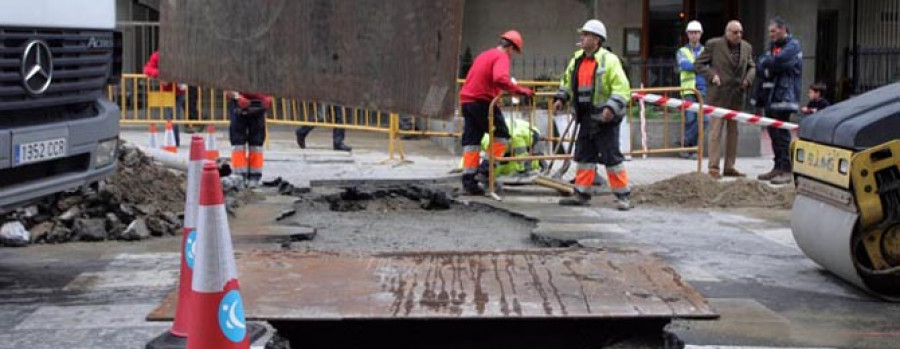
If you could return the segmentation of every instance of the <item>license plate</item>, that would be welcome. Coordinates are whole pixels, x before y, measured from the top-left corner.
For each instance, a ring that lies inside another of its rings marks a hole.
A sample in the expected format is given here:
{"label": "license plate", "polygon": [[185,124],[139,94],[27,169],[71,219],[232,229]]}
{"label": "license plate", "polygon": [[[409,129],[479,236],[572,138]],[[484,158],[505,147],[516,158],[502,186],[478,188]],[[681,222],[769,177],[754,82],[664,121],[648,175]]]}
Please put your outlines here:
{"label": "license plate", "polygon": [[55,139],[26,143],[20,144],[15,147],[14,164],[19,165],[47,160],[65,156],[67,151],[67,145],[65,137]]}

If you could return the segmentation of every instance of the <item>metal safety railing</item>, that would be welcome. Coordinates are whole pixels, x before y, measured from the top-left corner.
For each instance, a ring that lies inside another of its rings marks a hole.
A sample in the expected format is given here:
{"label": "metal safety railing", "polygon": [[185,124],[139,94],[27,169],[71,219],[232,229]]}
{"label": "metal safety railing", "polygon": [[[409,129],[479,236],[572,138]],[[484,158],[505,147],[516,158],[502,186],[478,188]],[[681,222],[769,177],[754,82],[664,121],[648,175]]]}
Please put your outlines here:
{"label": "metal safety railing", "polygon": [[[230,101],[226,91],[212,88],[188,86],[172,86],[143,74],[123,74],[119,84],[107,86],[107,97],[119,105],[121,112],[121,124],[126,125],[148,125],[170,121],[174,124],[187,126],[213,124],[226,125],[230,123]],[[401,161],[405,159],[401,136],[444,137],[459,137],[461,128],[454,129],[452,123],[447,121],[434,122],[431,118],[403,115],[395,113],[333,105],[322,102],[276,97],[266,115],[267,126],[276,125],[297,127],[306,126],[366,131],[389,134],[389,161],[398,156]]]}
{"label": "metal safety railing", "polygon": [[[641,102],[631,97],[627,110],[627,117],[629,125],[629,141],[633,140],[631,134],[635,124],[633,120],[637,119],[642,141],[640,150],[633,150],[633,144],[629,144],[629,151],[623,152],[628,155],[675,154],[689,152],[697,153],[697,171],[702,172],[703,153],[705,137],[705,127],[704,102],[702,94],[694,88],[670,87],[657,87],[653,88],[637,88],[631,90],[632,97],[636,94],[659,94],[666,98],[671,94],[681,95],[686,92],[692,92],[697,99],[698,111],[696,118],[698,134],[696,146],[685,146],[686,117],[687,107],[675,108],[674,115],[679,116],[678,125],[678,133],[680,140],[676,145],[670,142],[670,123],[674,120],[672,107],[651,105],[645,107]],[[661,134],[661,146],[653,147],[647,130],[648,120],[646,108],[654,109],[660,111],[654,119],[661,120],[662,132],[653,132],[652,134]],[[635,106],[645,109],[634,116]]]}
{"label": "metal safety railing", "polygon": [[107,90],[108,98],[119,105],[122,115],[120,121],[124,125],[147,124],[163,122],[170,119],[173,124],[226,124],[230,122],[226,107],[228,98],[224,92],[209,88],[203,88],[183,85],[177,86],[165,83],[142,74],[123,74],[119,84],[108,86]]}
{"label": "metal safety railing", "polygon": [[[307,126],[365,131],[388,134],[389,160],[406,160],[402,142],[402,136],[437,137],[461,137],[463,117],[447,120],[366,109],[337,106],[321,102],[276,97],[267,115],[267,125],[276,125],[296,127]],[[170,121],[176,124],[192,126],[209,124],[226,125],[230,123],[229,97],[225,91],[217,89],[182,85],[178,89],[143,74],[123,74],[119,85],[108,85],[108,98],[118,104],[122,111],[121,124],[126,125],[146,125]],[[500,98],[495,103],[506,105],[513,113],[521,113],[532,129],[539,123],[537,110],[546,105],[546,128],[540,129],[539,142],[543,142],[548,154],[542,156],[541,160],[566,160],[572,156],[564,154],[563,143],[573,143],[572,136],[577,127],[572,114],[564,114],[566,119],[557,122],[551,106],[559,82],[551,81],[519,81],[520,85],[532,88],[537,92],[527,103],[502,103]],[[629,150],[622,152],[629,155],[662,154],[694,151],[702,155],[704,134],[702,106],[698,118],[699,129],[698,146],[684,147],[684,108],[671,112],[672,108],[649,105],[650,109],[656,108],[663,122],[663,147],[642,147],[638,150]],[[669,146],[669,124],[680,113],[681,146]],[[679,87],[634,89],[633,93],[680,93],[687,90]],[[629,105],[628,111],[630,147],[635,119],[640,119],[634,112],[636,104],[632,101]],[[702,162],[702,156],[698,156],[698,172]],[[535,156],[531,147],[528,156]],[[516,161],[528,161],[518,157]],[[458,84],[462,84],[465,80],[458,80]],[[698,104],[703,106],[702,97]],[[561,128],[560,123],[567,125]]]}
{"label": "metal safety railing", "polygon": [[[506,161],[545,161],[568,160],[572,157],[571,153],[558,154],[564,142],[575,143],[573,138],[564,138],[565,132],[555,136],[558,132],[553,131],[555,126],[553,109],[553,98],[556,92],[535,92],[530,103],[523,105],[516,105],[512,99],[516,96],[502,94],[491,101],[488,114],[488,143],[485,152],[488,163],[488,194],[495,199],[500,200],[496,187],[496,163]],[[529,121],[529,129],[533,128],[538,109],[542,106],[546,106],[548,130],[548,134],[542,137],[547,143],[548,154],[536,155],[533,148],[529,146],[528,156],[503,156],[497,157],[493,152],[495,140],[495,107],[499,106],[504,99],[510,99],[514,107],[514,112],[526,111],[525,119]],[[567,131],[575,124],[574,119],[570,115],[565,130]],[[543,169],[542,173],[547,174],[552,168],[551,164]]]}
{"label": "metal safety railing", "polygon": [[[571,113],[565,113],[566,121],[562,132],[553,131],[559,126],[554,121],[555,115],[553,103],[554,92],[536,92],[531,103],[523,107],[517,106],[514,110],[521,108],[528,108],[529,112],[526,118],[531,128],[535,117],[538,113],[538,105],[545,105],[548,121],[548,134],[542,137],[548,144],[547,149],[553,149],[547,154],[537,155],[529,148],[529,156],[495,156],[492,151],[494,147],[494,107],[500,104],[506,99],[515,97],[507,94],[496,97],[491,103],[488,118],[489,141],[485,153],[488,163],[488,194],[495,199],[501,199],[497,193],[496,172],[496,163],[507,161],[565,161],[564,165],[552,176],[553,163],[542,169],[541,174],[557,179],[561,179],[562,175],[568,170],[574,148],[574,139],[578,132],[578,124]],[[622,153],[629,155],[669,154],[695,151],[697,155],[697,172],[702,171],[702,167],[704,136],[704,107],[702,95],[695,89],[687,89],[679,87],[665,87],[663,88],[652,88],[632,89],[631,94],[644,94],[655,93],[659,94],[678,93],[685,91],[691,91],[697,94],[699,111],[697,116],[698,128],[698,138],[696,146],[684,146],[685,114],[685,107],[677,109],[681,115],[680,126],[682,138],[679,146],[669,145],[668,138],[670,115],[667,107],[660,107],[665,109],[662,115],[663,127],[663,145],[652,149],[644,144],[641,150],[627,150]],[[628,108],[628,139],[631,143],[631,129],[634,123],[630,121],[634,116],[632,112],[635,102],[632,98]],[[562,190],[568,187],[564,184],[548,180],[542,182],[547,186]],[[562,146],[565,142],[571,144],[566,151]],[[646,117],[641,117],[641,125],[646,125]],[[642,134],[646,134],[646,128],[642,126]],[[570,110],[567,105],[566,110]]]}

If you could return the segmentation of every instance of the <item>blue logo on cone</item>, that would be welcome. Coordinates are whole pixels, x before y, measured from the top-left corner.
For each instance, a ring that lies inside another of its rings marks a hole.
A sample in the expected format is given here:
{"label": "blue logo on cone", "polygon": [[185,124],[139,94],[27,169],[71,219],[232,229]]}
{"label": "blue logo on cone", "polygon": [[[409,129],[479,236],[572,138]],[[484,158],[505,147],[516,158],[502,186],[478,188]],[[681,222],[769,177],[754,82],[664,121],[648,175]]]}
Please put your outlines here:
{"label": "blue logo on cone", "polygon": [[192,229],[189,234],[186,240],[183,253],[184,253],[187,264],[190,269],[193,269],[194,265],[194,261],[196,256],[196,237],[197,239],[196,229]]}
{"label": "blue logo on cone", "polygon": [[218,317],[220,328],[225,337],[231,341],[237,343],[243,341],[246,335],[246,324],[242,300],[239,290],[232,290],[225,295],[220,303],[219,308]]}

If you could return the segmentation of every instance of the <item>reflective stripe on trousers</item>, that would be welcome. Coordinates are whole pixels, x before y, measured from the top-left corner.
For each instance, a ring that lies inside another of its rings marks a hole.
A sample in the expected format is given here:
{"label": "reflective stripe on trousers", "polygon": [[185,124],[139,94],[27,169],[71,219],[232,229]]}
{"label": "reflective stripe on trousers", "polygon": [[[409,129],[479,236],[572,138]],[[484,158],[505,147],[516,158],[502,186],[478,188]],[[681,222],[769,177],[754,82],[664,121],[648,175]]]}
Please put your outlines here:
{"label": "reflective stripe on trousers", "polygon": [[246,146],[240,145],[232,146],[231,165],[232,169],[235,173],[243,175],[248,173],[248,166],[249,164],[246,150]]}
{"label": "reflective stripe on trousers", "polygon": [[476,145],[469,145],[463,147],[463,174],[473,174],[477,173],[477,169],[479,162],[480,146]]}
{"label": "reflective stripe on trousers", "polygon": [[630,188],[628,182],[628,176],[624,164],[620,164],[615,166],[609,166],[606,168],[609,181],[610,187],[613,193],[618,194],[630,194]]}
{"label": "reflective stripe on trousers", "polygon": [[249,174],[261,174],[264,162],[263,147],[259,146],[251,146],[249,152]]}
{"label": "reflective stripe on trousers", "polygon": [[597,163],[576,163],[576,167],[575,190],[582,194],[586,194],[590,193],[590,190],[593,185],[597,168]]}

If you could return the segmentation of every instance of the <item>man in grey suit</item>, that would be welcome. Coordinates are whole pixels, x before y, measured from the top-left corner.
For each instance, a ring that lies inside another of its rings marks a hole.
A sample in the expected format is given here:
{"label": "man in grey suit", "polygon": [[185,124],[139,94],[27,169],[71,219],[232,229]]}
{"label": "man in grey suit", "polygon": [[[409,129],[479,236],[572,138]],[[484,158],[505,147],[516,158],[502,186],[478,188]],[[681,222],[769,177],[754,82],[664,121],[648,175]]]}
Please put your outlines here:
{"label": "man in grey suit", "polygon": [[[755,64],[752,58],[752,48],[750,44],[742,39],[743,30],[740,21],[730,21],[727,25],[724,37],[716,37],[707,41],[706,48],[695,61],[694,66],[696,73],[705,76],[709,83],[707,101],[709,105],[735,110],[742,110],[743,95],[752,85],[755,74]],[[737,121],[718,118],[712,118],[708,138],[709,161],[708,166],[710,176],[717,179],[723,176],[730,177],[743,177],[747,176],[735,169],[738,139]],[[720,149],[722,130],[726,129],[726,143],[724,171],[720,171]]]}

